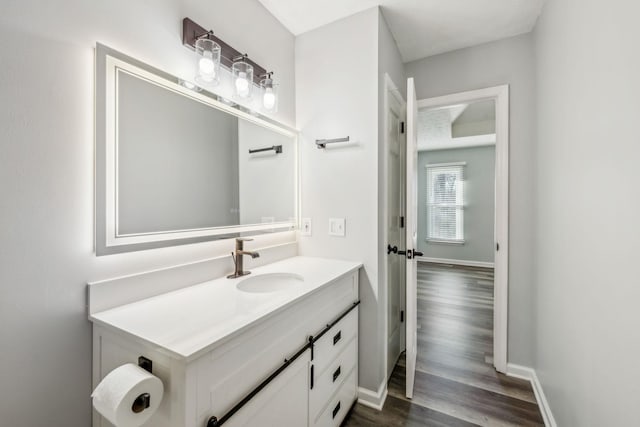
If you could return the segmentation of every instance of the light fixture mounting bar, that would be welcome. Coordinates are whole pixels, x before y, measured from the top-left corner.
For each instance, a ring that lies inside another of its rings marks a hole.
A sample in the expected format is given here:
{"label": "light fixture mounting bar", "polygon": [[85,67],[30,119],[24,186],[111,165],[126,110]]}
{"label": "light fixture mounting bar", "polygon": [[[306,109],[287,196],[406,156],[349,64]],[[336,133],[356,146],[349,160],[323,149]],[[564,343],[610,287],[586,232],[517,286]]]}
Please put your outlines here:
{"label": "light fixture mounting bar", "polygon": [[[235,58],[245,55],[238,51],[222,40],[214,35],[212,31],[207,30],[190,19],[185,17],[183,20],[183,32],[182,37],[183,45],[193,49],[198,38],[204,36],[212,40],[220,46],[221,50],[221,56],[220,63],[230,70]],[[249,58],[245,57],[244,61],[253,66],[254,70],[254,76],[253,81],[256,85],[260,84],[261,76],[267,73],[266,69],[253,61]]]}

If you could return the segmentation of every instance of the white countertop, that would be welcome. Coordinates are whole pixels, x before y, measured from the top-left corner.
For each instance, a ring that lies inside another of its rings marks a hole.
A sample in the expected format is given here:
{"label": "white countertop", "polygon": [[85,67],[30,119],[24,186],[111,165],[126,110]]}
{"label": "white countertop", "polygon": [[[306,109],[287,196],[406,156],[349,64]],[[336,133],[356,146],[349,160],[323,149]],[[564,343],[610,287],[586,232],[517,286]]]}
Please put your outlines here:
{"label": "white countertop", "polygon": [[[89,319],[96,323],[163,349],[175,358],[190,360],[226,341],[267,317],[310,295],[332,281],[361,267],[362,263],[309,257],[294,257],[250,270],[251,275],[235,279],[220,278],[136,302],[93,314]],[[244,279],[267,273],[292,273],[303,277],[304,281],[301,285],[283,291],[259,294],[249,294],[236,289],[236,284]]]}

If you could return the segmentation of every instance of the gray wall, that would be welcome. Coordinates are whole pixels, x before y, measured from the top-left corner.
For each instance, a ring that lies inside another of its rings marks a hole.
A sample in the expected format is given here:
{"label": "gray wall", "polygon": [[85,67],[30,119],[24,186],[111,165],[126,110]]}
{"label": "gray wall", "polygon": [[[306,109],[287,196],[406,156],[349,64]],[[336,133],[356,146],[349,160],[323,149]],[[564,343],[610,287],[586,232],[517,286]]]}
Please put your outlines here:
{"label": "gray wall", "polygon": [[[487,146],[446,150],[424,151],[419,152],[418,164],[418,249],[423,252],[425,257],[483,262],[494,262],[494,240],[495,146]],[[447,244],[430,242],[426,242],[427,232],[427,179],[426,166],[430,163],[466,162],[464,173],[464,194],[465,198],[464,219],[464,244]]]}
{"label": "gray wall", "polygon": [[[195,71],[193,53],[181,45],[181,21],[186,15],[210,28],[239,50],[249,52],[256,61],[275,70],[282,80],[279,117],[287,123],[294,124],[293,69],[294,38],[255,0],[180,1],[164,0],[151,2],[66,0],[64,4],[42,0],[25,0],[18,2],[3,2],[0,17],[0,194],[0,333],[2,344],[0,355],[0,425],[15,427],[52,426],[87,427],[91,421],[91,329],[86,310],[86,282],[126,275],[220,256],[221,270],[233,270],[229,252],[233,250],[232,241],[210,242],[100,257],[94,255],[94,134],[94,45],[99,41],[177,76],[190,79]],[[269,251],[263,249],[257,261],[265,261]],[[258,37],[246,28],[261,28]],[[250,248],[259,248],[258,238]]]}
{"label": "gray wall", "polygon": [[538,142],[534,162],[536,166],[535,241],[536,339],[535,366],[558,426],[638,426],[638,404],[640,393],[640,332],[638,256],[640,252],[640,199],[638,185],[640,181],[640,147],[637,125],[640,114],[640,52],[638,48],[640,3],[626,0],[594,1],[548,0],[535,31],[538,83]]}
{"label": "gray wall", "polygon": [[180,94],[126,73],[120,73],[118,87],[118,188],[119,232],[125,234],[216,227],[239,224],[238,147],[238,118]]}
{"label": "gray wall", "polygon": [[531,160],[534,153],[535,131],[535,67],[532,36],[528,34],[436,56],[406,64],[407,77],[415,77],[418,99],[425,98],[505,84],[510,84],[510,194],[509,311],[508,362],[529,366],[533,364],[534,345],[531,339],[533,332],[533,308],[531,302],[534,296],[532,263],[534,234],[532,229],[534,204],[531,196],[534,188],[534,167]]}

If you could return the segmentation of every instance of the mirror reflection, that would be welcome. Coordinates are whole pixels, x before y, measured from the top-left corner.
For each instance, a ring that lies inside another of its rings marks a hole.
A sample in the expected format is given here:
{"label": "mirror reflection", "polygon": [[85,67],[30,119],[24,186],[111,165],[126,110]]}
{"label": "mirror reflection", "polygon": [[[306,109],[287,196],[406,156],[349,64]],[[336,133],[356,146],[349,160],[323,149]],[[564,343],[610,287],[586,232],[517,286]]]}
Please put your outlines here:
{"label": "mirror reflection", "polygon": [[[291,130],[222,103],[211,94],[190,90],[152,70],[111,56],[112,50],[105,53],[105,159],[96,159],[105,162],[105,235],[104,248],[153,243],[161,240],[168,245],[212,238],[228,237],[232,234],[291,229],[296,223],[296,135]],[[128,250],[140,249],[129,246]]]}

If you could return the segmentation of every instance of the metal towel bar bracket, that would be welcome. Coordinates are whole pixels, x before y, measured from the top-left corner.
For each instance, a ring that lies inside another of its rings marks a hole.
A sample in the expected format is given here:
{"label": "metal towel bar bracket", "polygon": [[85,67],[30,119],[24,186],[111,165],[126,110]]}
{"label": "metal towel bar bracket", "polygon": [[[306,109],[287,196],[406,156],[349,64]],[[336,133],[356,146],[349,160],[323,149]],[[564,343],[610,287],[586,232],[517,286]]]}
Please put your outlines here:
{"label": "metal towel bar bracket", "polygon": [[315,141],[316,144],[318,149],[322,149],[326,148],[327,143],[328,144],[344,142],[348,142],[350,139],[349,135],[348,136],[343,138],[327,139],[319,139]]}
{"label": "metal towel bar bracket", "polygon": [[282,145],[274,145],[274,146],[256,149],[250,149],[248,150],[249,154],[258,153],[260,152],[271,151],[273,150],[276,154],[281,153],[282,153]]}

